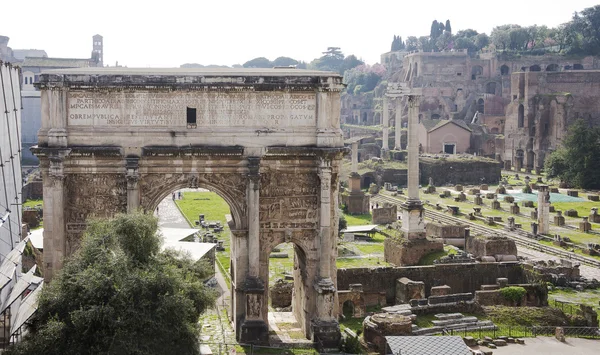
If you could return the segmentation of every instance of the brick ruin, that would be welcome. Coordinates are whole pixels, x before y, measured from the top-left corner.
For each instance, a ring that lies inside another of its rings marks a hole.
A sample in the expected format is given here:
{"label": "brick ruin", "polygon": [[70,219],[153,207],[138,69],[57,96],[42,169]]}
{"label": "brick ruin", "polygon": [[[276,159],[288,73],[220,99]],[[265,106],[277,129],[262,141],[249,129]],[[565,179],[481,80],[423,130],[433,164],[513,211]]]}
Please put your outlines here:
{"label": "brick ruin", "polygon": [[[386,81],[406,81],[413,87],[423,88],[423,97],[419,109],[419,120],[463,120],[472,130],[468,152],[491,157],[503,163],[507,168],[513,166],[530,170],[542,170],[545,156],[560,145],[569,125],[580,117],[592,124],[600,124],[600,103],[595,99],[600,93],[600,62],[593,56],[577,58],[553,55],[515,57],[499,53],[480,53],[476,58],[463,51],[446,52],[390,52],[382,55],[382,62],[388,69]],[[382,123],[383,98],[384,88],[380,85],[373,92],[362,95],[344,95],[342,99],[342,122],[357,125],[374,125]],[[402,121],[406,120],[408,108],[404,103],[399,114]],[[393,122],[396,118],[395,105],[389,105],[392,112],[389,117]]]}

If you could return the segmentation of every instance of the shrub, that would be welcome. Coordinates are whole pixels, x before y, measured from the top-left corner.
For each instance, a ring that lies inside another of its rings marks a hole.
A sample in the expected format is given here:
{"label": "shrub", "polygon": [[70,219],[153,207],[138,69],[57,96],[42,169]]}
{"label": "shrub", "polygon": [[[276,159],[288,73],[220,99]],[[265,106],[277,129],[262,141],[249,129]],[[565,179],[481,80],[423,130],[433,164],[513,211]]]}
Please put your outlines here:
{"label": "shrub", "polygon": [[500,289],[500,293],[505,299],[514,303],[518,303],[524,297],[527,292],[524,287],[516,286],[511,286]]}

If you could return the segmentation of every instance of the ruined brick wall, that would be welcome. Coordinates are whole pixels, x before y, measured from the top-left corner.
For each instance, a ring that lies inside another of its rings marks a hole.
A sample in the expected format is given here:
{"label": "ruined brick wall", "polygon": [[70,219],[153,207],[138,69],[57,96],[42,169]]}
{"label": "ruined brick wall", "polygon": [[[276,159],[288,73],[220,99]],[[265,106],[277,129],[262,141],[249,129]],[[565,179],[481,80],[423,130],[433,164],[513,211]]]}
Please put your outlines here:
{"label": "ruined brick wall", "polygon": [[394,205],[390,207],[383,207],[377,208],[372,210],[372,219],[374,224],[389,224],[397,221],[397,205]]}
{"label": "ruined brick wall", "polygon": [[445,161],[423,158],[420,159],[420,169],[421,173],[420,182],[424,185],[428,183],[429,177],[432,177],[435,185],[440,186],[448,183],[469,185],[470,184],[479,184],[483,181],[489,184],[495,184],[499,182],[501,177],[501,167],[500,163],[491,160],[457,159],[449,159]]}
{"label": "ruined brick wall", "polygon": [[465,226],[453,225],[446,225],[438,223],[432,222],[428,222],[426,225],[426,233],[428,237],[437,238],[465,238]]}
{"label": "ruined brick wall", "polygon": [[386,262],[396,265],[401,266],[417,265],[421,259],[423,257],[433,252],[443,250],[443,242],[426,239],[397,241],[387,237],[384,242],[384,258]]}
{"label": "ruined brick wall", "polygon": [[472,236],[472,235],[465,239],[465,251],[472,254],[476,257],[502,255],[517,255],[517,249],[514,240],[504,237],[490,237],[486,238],[479,236]]}
{"label": "ruined brick wall", "polygon": [[365,293],[376,292],[385,292],[388,304],[393,304],[395,297],[395,282],[397,278],[406,277],[412,280],[425,282],[425,293],[428,298],[432,286],[449,285],[454,293],[461,293],[474,292],[480,289],[481,285],[488,284],[495,284],[497,278],[507,278],[510,284],[520,284],[525,282],[524,270],[519,263],[489,263],[487,264],[448,264],[429,266],[397,267],[342,269],[337,270],[338,290],[348,290],[350,284],[361,283]]}
{"label": "ruined brick wall", "polygon": [[29,182],[23,186],[23,194],[22,198],[24,202],[25,201],[32,199],[33,200],[43,199],[43,182],[40,180],[35,180]]}

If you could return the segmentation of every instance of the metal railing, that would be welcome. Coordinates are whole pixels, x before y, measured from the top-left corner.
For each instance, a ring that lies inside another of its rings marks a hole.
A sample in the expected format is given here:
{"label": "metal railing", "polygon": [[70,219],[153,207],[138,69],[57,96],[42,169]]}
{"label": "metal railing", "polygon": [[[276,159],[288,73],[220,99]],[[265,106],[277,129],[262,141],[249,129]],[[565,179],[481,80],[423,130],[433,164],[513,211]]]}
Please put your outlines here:
{"label": "metal railing", "polygon": [[[478,328],[473,326],[464,328],[444,330],[442,335],[447,335],[470,336],[482,339],[485,337],[496,338],[501,336],[505,336],[515,338],[528,338],[540,336],[554,336],[558,327],[554,326],[496,326],[492,328],[483,326]],[[600,339],[600,330],[596,327],[561,327],[564,331],[565,337],[570,337],[596,339]]]}

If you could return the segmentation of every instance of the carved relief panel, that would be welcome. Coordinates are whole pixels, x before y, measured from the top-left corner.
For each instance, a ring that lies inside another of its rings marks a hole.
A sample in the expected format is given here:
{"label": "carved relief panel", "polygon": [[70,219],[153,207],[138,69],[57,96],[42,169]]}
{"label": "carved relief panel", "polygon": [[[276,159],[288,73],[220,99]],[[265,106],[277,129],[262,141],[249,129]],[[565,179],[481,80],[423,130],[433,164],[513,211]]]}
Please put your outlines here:
{"label": "carved relief panel", "polygon": [[127,182],[124,176],[120,174],[70,174],[65,177],[64,187],[65,191],[65,202],[66,254],[69,255],[76,250],[79,245],[82,234],[86,227],[86,220],[91,217],[109,217],[117,213],[121,213],[126,212],[127,206]]}

